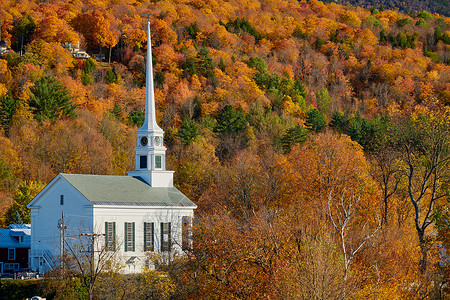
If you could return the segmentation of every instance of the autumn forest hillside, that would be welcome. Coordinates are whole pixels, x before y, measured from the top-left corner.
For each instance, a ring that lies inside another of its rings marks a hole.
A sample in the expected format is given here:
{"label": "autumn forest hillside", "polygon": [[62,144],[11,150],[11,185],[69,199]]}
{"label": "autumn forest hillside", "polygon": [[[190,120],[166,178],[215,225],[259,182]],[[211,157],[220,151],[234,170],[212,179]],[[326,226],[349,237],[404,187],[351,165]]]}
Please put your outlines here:
{"label": "autumn forest hillside", "polygon": [[[277,298],[286,299],[361,298],[444,299],[449,291],[450,265],[449,190],[450,18],[424,11],[407,14],[379,7],[362,7],[317,1],[247,0],[107,0],[25,1],[3,0],[0,9],[1,37],[10,49],[0,57],[0,200],[3,226],[13,222],[30,222],[26,205],[57,173],[122,174],[133,169],[137,127],[143,122],[146,38],[146,21],[151,23],[157,121],[165,131],[164,142],[168,149],[167,168],[175,171],[175,185],[198,205],[194,227],[194,247],[185,256],[160,267],[170,284],[154,287],[155,299]],[[115,279],[115,288],[99,284],[95,289],[103,295],[133,297],[125,279]],[[75,45],[88,52],[92,59],[75,59],[68,50]]]}
{"label": "autumn forest hillside", "polygon": [[431,13],[437,13],[444,16],[450,16],[450,4],[448,0],[408,0],[404,1],[400,0],[351,0],[335,1],[331,0],[325,2],[337,2],[343,4],[351,4],[357,6],[367,7],[372,8],[374,7],[381,10],[385,9],[398,10],[411,15],[411,16],[425,10]]}

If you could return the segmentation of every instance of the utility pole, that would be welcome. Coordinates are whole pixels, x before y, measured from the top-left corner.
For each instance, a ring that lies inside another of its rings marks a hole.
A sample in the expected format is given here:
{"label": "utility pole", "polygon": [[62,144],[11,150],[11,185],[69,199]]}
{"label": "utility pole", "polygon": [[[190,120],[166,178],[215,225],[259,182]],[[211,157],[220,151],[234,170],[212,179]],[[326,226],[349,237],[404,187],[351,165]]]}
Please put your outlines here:
{"label": "utility pole", "polygon": [[64,218],[64,212],[62,212],[62,217],[60,221],[58,223],[58,228],[60,229],[61,241],[61,259],[62,271],[64,274],[65,266],[65,230],[66,228]]}
{"label": "utility pole", "polygon": [[[95,240],[96,238],[101,236],[105,236],[105,234],[89,233],[83,233],[79,235],[82,236],[86,236],[90,238],[91,240],[90,258],[91,276],[93,276],[94,272],[94,266],[95,268],[94,259],[94,253],[96,252],[94,248],[95,244]],[[97,252],[99,252],[98,250]]]}
{"label": "utility pole", "polygon": [[65,235],[65,231],[64,214],[64,210],[62,213],[62,267],[63,273],[64,275],[65,267]]}

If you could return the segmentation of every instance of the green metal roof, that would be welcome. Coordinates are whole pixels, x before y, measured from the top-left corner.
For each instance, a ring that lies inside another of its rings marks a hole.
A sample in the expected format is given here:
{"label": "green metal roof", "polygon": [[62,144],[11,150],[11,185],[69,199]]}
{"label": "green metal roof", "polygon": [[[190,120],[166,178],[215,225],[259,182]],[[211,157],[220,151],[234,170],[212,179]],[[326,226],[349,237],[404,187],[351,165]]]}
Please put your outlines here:
{"label": "green metal roof", "polygon": [[122,205],[151,206],[172,206],[195,207],[197,206],[175,187],[152,187],[140,179],[128,176],[94,175],[72,174],[60,174],[65,179],[94,205]]}

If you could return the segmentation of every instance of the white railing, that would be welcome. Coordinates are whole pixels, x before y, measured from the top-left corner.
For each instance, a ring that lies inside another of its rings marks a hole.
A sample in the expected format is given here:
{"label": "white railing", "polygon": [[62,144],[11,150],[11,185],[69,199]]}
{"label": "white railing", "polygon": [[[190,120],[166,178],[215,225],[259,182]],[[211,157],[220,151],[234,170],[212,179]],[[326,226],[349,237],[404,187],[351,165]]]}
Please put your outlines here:
{"label": "white railing", "polygon": [[58,266],[59,262],[59,257],[57,257],[53,256],[49,250],[37,250],[35,249],[30,251],[30,259],[29,261],[31,262],[33,258],[37,258],[42,259],[45,265],[45,268],[49,271],[53,270]]}

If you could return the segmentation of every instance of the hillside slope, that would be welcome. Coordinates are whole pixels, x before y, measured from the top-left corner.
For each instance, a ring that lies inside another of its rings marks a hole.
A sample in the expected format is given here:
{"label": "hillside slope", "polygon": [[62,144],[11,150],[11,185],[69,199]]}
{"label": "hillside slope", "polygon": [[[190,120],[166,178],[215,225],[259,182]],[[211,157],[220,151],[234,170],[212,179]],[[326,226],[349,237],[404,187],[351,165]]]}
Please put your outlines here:
{"label": "hillside slope", "polygon": [[396,9],[401,11],[405,13],[417,13],[425,10],[431,13],[437,13],[443,16],[450,16],[450,2],[447,0],[408,0],[404,1],[398,0],[344,0],[339,3],[347,4],[351,4],[355,6],[363,6],[379,8],[382,7],[385,9]]}

